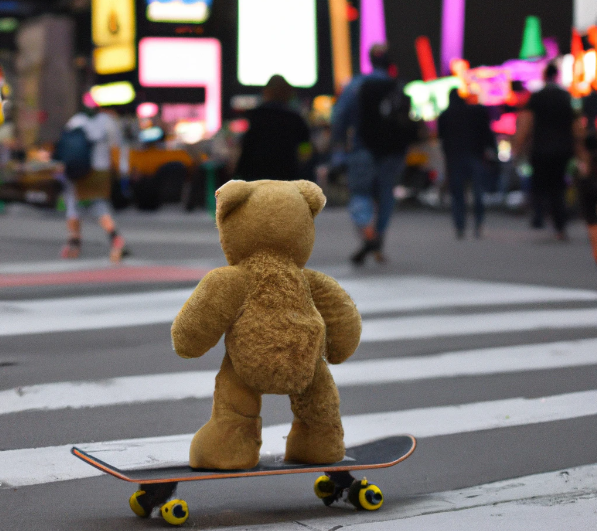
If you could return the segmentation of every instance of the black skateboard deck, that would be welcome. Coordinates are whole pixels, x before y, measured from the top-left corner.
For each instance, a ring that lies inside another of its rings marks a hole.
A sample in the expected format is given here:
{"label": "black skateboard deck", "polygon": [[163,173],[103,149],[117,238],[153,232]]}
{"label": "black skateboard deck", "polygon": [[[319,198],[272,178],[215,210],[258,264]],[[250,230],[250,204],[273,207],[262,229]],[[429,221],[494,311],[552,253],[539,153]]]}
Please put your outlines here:
{"label": "black skateboard deck", "polygon": [[322,465],[310,465],[285,462],[282,456],[264,456],[255,468],[242,470],[228,470],[194,469],[189,466],[178,466],[129,470],[121,470],[76,447],[71,448],[72,454],[98,469],[119,479],[139,484],[140,488],[129,500],[132,509],[138,516],[149,516],[154,508],[161,506],[162,516],[171,524],[178,525],[184,522],[188,516],[188,505],[182,500],[167,501],[173,494],[179,482],[204,480],[304,473],[323,473],[316,482],[314,487],[316,495],[328,505],[340,499],[346,494],[349,501],[359,509],[374,510],[379,508],[384,501],[380,489],[364,480],[356,480],[349,471],[383,468],[393,466],[406,459],[413,453],[416,447],[416,439],[409,435],[390,437],[347,448],[344,460],[335,463]]}

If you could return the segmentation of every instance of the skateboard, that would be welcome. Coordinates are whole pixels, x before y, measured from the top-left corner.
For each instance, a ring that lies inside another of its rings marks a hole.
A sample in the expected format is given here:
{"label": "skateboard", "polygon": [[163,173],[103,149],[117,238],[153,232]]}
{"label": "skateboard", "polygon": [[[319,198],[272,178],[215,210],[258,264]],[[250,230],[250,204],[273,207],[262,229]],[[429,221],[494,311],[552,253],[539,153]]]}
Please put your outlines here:
{"label": "skateboard", "polygon": [[173,499],[178,483],[188,481],[305,473],[324,473],[315,480],[314,489],[316,496],[320,498],[326,506],[341,500],[347,501],[360,510],[376,510],[380,508],[384,499],[380,488],[364,479],[359,480],[352,477],[351,471],[375,469],[393,466],[409,457],[416,448],[416,439],[409,435],[390,437],[347,448],[344,460],[335,463],[322,465],[297,464],[285,461],[282,455],[263,456],[257,466],[251,469],[239,470],[226,470],[194,469],[188,466],[129,470],[121,470],[76,447],[71,448],[71,453],[92,466],[121,480],[139,484],[139,489],[129,498],[129,504],[134,513],[141,517],[149,517],[154,509],[158,509],[165,521],[173,525],[182,525],[189,516],[188,504],[183,499]]}

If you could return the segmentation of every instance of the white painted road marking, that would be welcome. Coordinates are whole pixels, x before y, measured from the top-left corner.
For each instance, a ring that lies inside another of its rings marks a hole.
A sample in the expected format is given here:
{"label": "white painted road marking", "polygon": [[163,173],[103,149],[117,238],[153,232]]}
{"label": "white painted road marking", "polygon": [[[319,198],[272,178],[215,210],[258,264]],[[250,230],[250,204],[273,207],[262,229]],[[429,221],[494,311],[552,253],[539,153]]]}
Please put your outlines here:
{"label": "white painted road marking", "polygon": [[[302,518],[298,521],[274,523],[244,528],[248,531],[303,531],[307,529],[321,531],[340,528],[352,531],[434,531],[438,529],[445,531],[477,530],[490,531],[594,531],[597,520],[597,465],[587,465],[558,471],[544,473],[452,491],[434,493],[395,501],[399,503],[384,505],[383,510],[372,514],[361,511],[331,511],[323,517],[311,518]],[[216,528],[220,531],[238,531],[238,526]]]}
{"label": "white painted road marking", "polygon": [[[451,352],[430,356],[354,361],[349,361],[341,365],[329,365],[338,387],[370,385],[426,379],[485,375],[584,366],[597,365],[597,339],[582,340]],[[188,398],[207,398],[212,396],[216,371],[184,371],[186,372],[121,377],[96,381],[75,381],[34,385],[0,391],[0,415],[33,410],[52,410],[177,400]],[[145,389],[152,389],[151,394],[146,393]]]}
{"label": "white painted road marking", "polygon": [[[383,437],[409,433],[418,438],[423,438],[549,422],[597,415],[597,391],[594,390],[532,399],[518,398],[458,405],[348,416],[343,418],[346,445],[350,446]],[[0,451],[0,482],[3,487],[31,485],[96,476],[102,473],[69,454],[72,445]],[[193,434],[89,443],[76,445],[118,468],[142,468],[167,466],[187,463],[189,447]],[[268,426],[263,429],[262,454],[279,454],[284,452],[286,436],[290,428],[289,424]]]}
{"label": "white painted road marking", "polygon": [[594,328],[597,332],[597,309],[588,309],[493,312],[455,315],[447,315],[412,317],[398,317],[363,320],[363,324],[361,342],[376,342],[481,334],[552,329]]}
{"label": "white painted road marking", "polygon": [[352,296],[362,314],[367,314],[391,311],[406,311],[463,306],[492,305],[574,301],[584,300],[589,301],[597,300],[597,291],[548,287],[472,280],[452,279],[424,276],[386,276],[357,279],[349,279],[339,281],[345,290]]}
{"label": "white painted road marking", "polygon": [[[166,323],[170,324],[192,291],[188,288],[131,294],[21,301],[0,301],[0,336],[99,329]],[[407,311],[468,306],[597,300],[597,292],[584,290],[553,288],[488,282],[420,277],[384,277],[375,279],[347,280],[340,282],[353,297],[361,314],[365,316],[379,311]],[[384,328],[397,329],[383,333],[390,339],[417,337],[430,337],[428,327],[448,317],[405,317],[385,319],[371,319],[365,322],[363,341],[371,341],[371,335]],[[575,327],[575,317],[597,324],[597,315],[588,310],[557,310],[543,314],[550,322],[557,323],[561,316],[567,327]],[[500,318],[502,330],[523,330],[539,328],[529,312],[520,312],[508,321],[506,313]],[[477,333],[469,316],[455,316],[455,325],[463,328],[450,328],[456,333]],[[492,314],[481,314],[479,330],[488,328],[486,321],[493,321]],[[408,323],[406,332],[402,332],[396,321]],[[453,327],[452,321],[443,328]]]}

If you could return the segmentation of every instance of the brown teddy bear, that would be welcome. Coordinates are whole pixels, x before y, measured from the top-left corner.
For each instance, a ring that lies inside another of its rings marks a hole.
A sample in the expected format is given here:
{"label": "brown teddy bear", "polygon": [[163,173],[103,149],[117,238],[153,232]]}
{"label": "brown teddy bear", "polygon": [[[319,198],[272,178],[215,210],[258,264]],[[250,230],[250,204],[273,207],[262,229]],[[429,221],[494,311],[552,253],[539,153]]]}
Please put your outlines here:
{"label": "brown teddy bear", "polygon": [[195,434],[190,447],[190,466],[196,468],[233,469],[252,468],[258,464],[261,441],[261,394],[288,394],[294,419],[286,444],[285,460],[313,464],[332,463],[344,458],[343,430],[339,410],[339,394],[326,363],[341,363],[355,352],[360,340],[361,321],[354,302],[335,280],[322,273],[304,268],[313,248],[315,235],[314,218],[324,207],[326,199],[319,187],[310,181],[262,181],[229,181],[216,192],[216,219],[221,245],[229,265],[213,270],[203,278],[172,324],[173,346],[178,355],[185,358],[199,357],[215,346],[224,333],[226,353],[216,380],[211,419]]}

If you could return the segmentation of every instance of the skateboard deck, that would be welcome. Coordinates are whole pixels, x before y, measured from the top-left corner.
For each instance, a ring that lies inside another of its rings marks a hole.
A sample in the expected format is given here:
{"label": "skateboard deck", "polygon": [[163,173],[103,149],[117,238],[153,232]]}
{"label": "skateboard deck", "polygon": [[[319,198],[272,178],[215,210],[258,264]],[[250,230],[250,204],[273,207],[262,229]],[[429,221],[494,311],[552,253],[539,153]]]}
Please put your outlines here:
{"label": "skateboard deck", "polygon": [[324,473],[317,480],[314,487],[315,493],[327,506],[346,495],[349,502],[359,509],[376,510],[382,505],[383,499],[380,489],[364,480],[356,480],[349,471],[365,470],[389,467],[395,465],[409,457],[416,448],[416,439],[409,435],[390,437],[347,448],[344,460],[335,463],[322,465],[301,464],[286,462],[281,455],[263,456],[257,466],[251,469],[235,470],[194,469],[189,466],[178,466],[129,470],[119,469],[76,447],[71,448],[72,454],[98,469],[119,479],[139,484],[139,490],[132,495],[129,502],[133,511],[139,516],[149,516],[154,508],[161,507],[162,516],[171,524],[180,525],[188,518],[188,505],[182,500],[166,501],[172,497],[179,482],[204,480],[304,473]]}

